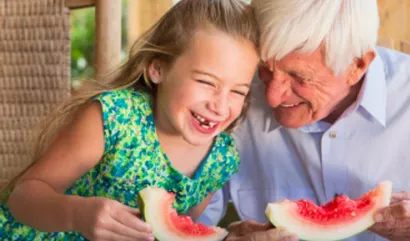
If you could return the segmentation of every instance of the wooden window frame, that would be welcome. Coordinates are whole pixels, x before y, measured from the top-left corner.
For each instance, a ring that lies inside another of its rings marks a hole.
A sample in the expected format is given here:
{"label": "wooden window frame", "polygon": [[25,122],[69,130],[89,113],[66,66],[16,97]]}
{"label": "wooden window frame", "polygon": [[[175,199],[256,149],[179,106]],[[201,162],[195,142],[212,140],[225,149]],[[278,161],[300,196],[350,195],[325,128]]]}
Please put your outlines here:
{"label": "wooden window frame", "polygon": [[95,24],[96,28],[95,41],[95,63],[94,67],[95,71],[95,79],[98,80],[102,78],[111,71],[115,69],[121,62],[120,54],[121,56],[121,16],[122,0],[66,0],[65,4],[70,10],[88,7],[95,7],[96,11]]}

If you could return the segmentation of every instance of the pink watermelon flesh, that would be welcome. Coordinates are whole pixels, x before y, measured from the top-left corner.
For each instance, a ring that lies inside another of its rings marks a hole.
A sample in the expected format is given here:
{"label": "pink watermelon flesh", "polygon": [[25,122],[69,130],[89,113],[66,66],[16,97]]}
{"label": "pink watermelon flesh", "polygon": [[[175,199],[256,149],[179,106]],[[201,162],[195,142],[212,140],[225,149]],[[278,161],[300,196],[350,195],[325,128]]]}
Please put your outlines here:
{"label": "pink watermelon flesh", "polygon": [[324,206],[316,206],[312,201],[303,199],[296,202],[298,206],[299,214],[305,218],[313,222],[318,223],[325,223],[328,225],[337,225],[338,223],[342,223],[349,220],[359,219],[363,213],[367,213],[376,203],[370,199],[374,195],[374,191],[371,191],[358,199],[354,200],[349,199],[349,197],[345,195],[340,195],[335,198]]}
{"label": "pink watermelon flesh", "polygon": [[175,194],[166,192],[164,189],[153,187],[148,187],[141,191],[139,195],[145,221],[152,227],[154,235],[156,236],[157,240],[164,241],[222,241],[227,235],[227,230],[217,227],[209,227],[199,223],[194,223],[190,216],[178,215],[175,209],[171,208],[175,198]]}
{"label": "pink watermelon flesh", "polygon": [[211,235],[216,233],[214,229],[208,227],[200,223],[196,224],[192,221],[191,217],[182,215],[178,215],[176,211],[172,210],[170,216],[171,214],[171,221],[173,225],[178,231],[191,236],[206,236]]}
{"label": "pink watermelon flesh", "polygon": [[379,184],[377,188],[366,193],[358,199],[352,200],[347,195],[339,195],[325,205],[319,206],[315,205],[312,201],[303,199],[296,201],[285,200],[280,202],[272,203],[268,204],[266,211],[267,216],[274,226],[284,228],[297,235],[304,240],[327,241],[344,239],[363,231],[372,225],[375,212],[379,209],[388,205],[391,197],[392,183],[388,181],[384,181]]}

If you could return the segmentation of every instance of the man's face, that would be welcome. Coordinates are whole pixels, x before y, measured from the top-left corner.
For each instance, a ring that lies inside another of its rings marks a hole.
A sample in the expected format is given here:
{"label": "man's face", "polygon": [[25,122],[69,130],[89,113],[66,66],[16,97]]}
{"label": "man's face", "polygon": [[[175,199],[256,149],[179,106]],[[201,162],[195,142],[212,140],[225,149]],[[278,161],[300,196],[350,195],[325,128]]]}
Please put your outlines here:
{"label": "man's face", "polygon": [[291,128],[298,128],[316,122],[325,118],[338,108],[338,104],[349,94],[351,86],[359,80],[352,80],[355,76],[351,77],[348,73],[351,73],[351,67],[336,77],[331,70],[325,65],[325,61],[322,51],[319,49],[312,53],[292,53],[277,61],[271,59],[265,62],[259,69],[259,77],[264,82],[265,88],[265,95],[267,102],[274,110],[274,115],[277,121],[282,125]]}

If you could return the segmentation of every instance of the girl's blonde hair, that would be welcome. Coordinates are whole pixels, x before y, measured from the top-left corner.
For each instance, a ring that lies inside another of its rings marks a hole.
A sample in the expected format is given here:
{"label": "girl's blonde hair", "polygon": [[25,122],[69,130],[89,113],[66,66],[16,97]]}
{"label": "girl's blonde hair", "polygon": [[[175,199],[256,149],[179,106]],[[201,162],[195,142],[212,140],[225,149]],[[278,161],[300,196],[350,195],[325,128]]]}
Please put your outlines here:
{"label": "girl's blonde hair", "polygon": [[[174,6],[153,26],[136,40],[130,51],[128,60],[114,72],[100,81],[86,81],[77,94],[59,106],[55,110],[45,121],[36,140],[31,164],[11,181],[1,192],[0,202],[6,200],[9,192],[14,188],[16,181],[40,158],[62,128],[71,122],[75,114],[94,97],[104,92],[117,89],[128,88],[143,89],[155,97],[157,87],[148,79],[147,66],[155,59],[159,59],[170,66],[176,58],[181,55],[188,46],[198,28],[210,26],[236,38],[241,38],[251,41],[255,46],[255,50],[258,50],[259,34],[258,29],[252,8],[246,3],[240,0],[182,0]],[[234,128],[239,119],[243,118],[248,105],[247,100],[240,117],[229,127],[228,131]]]}

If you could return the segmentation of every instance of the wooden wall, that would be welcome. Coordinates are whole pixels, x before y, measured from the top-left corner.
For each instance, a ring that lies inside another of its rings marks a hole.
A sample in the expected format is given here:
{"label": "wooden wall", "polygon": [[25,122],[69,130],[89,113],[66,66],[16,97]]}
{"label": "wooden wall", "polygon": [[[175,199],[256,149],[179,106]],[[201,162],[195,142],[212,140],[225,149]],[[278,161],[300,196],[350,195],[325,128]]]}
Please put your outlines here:
{"label": "wooden wall", "polygon": [[380,23],[379,40],[379,44],[388,47],[410,54],[410,0],[378,0],[379,7]]}
{"label": "wooden wall", "polygon": [[[380,45],[402,51],[410,54],[410,0],[378,0],[380,20],[379,43]],[[128,9],[129,9],[128,17],[129,31],[128,39],[130,44],[143,32],[147,29],[165,13],[173,4],[174,0],[130,0]]]}
{"label": "wooden wall", "polygon": [[173,4],[173,0],[128,0],[128,27],[129,25],[128,34],[128,40],[129,46],[145,31],[162,16]]}

